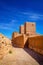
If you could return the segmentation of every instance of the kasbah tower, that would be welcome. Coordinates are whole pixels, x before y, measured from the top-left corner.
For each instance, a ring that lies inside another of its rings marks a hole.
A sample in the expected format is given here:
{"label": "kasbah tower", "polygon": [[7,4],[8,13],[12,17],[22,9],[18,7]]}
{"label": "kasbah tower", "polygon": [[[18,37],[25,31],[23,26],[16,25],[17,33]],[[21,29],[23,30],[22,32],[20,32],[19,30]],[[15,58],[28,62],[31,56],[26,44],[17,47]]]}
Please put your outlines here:
{"label": "kasbah tower", "polygon": [[36,24],[33,22],[34,23],[30,22],[26,22],[25,24],[20,26],[20,33],[23,34],[29,34],[29,35],[37,33],[36,32],[36,27],[35,29],[36,25],[35,27]]}
{"label": "kasbah tower", "polygon": [[13,32],[12,37],[12,45],[15,46],[23,48],[28,48],[29,50],[29,48],[41,54],[43,54],[43,36],[36,33],[36,23],[34,22],[25,22],[23,26],[22,24],[19,29],[19,33],[17,32]]}

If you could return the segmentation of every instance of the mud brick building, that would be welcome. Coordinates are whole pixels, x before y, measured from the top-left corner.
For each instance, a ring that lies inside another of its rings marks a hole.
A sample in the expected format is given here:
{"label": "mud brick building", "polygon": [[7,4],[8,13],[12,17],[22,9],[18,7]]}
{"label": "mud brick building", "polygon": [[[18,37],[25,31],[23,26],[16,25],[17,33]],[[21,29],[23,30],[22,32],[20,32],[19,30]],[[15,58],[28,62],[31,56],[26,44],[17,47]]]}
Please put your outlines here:
{"label": "mud brick building", "polygon": [[36,33],[36,23],[34,22],[27,22],[23,25],[21,25],[19,29],[20,29],[18,34],[18,32],[13,32],[12,37],[12,45],[18,47],[25,48],[23,47],[33,49],[35,51],[41,54],[43,54],[43,35],[40,35]]}
{"label": "mud brick building", "polygon": [[24,34],[24,25],[21,25],[20,28],[19,32],[22,34]]}
{"label": "mud brick building", "polygon": [[35,23],[30,22],[26,22],[24,25],[24,33],[27,34],[31,35],[36,33],[36,28],[34,27],[36,27],[35,24]]}

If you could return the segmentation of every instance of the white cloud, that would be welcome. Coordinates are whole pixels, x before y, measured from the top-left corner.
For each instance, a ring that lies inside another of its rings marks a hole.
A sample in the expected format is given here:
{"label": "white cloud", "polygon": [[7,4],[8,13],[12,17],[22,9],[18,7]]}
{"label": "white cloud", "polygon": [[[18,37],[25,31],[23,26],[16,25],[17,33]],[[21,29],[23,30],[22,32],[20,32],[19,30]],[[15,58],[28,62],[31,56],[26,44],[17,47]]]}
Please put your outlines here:
{"label": "white cloud", "polygon": [[7,23],[0,23],[0,29],[12,30],[13,30],[14,25],[18,25],[17,24],[16,20],[12,20],[11,22]]}
{"label": "white cloud", "polygon": [[35,14],[32,15],[30,15],[29,18],[33,20],[37,20],[41,18],[37,15]]}
{"label": "white cloud", "polygon": [[6,26],[7,27],[4,26],[0,26],[0,29],[12,30],[13,29]]}
{"label": "white cloud", "polygon": [[[26,20],[36,21],[37,20],[41,20],[39,19],[43,20],[43,14],[39,14],[30,12],[20,12],[17,16],[21,19],[23,19],[28,18]],[[8,23],[0,23],[0,29],[12,30],[13,29],[16,27],[18,26],[16,25],[19,25],[17,20],[12,20]],[[21,13],[21,14],[20,15],[20,13]]]}
{"label": "white cloud", "polygon": [[23,12],[22,14],[26,16],[28,16],[26,17],[30,20],[31,19],[32,20],[36,20],[34,21],[39,20],[41,20],[39,19],[43,20],[43,14],[39,14],[31,12]]}

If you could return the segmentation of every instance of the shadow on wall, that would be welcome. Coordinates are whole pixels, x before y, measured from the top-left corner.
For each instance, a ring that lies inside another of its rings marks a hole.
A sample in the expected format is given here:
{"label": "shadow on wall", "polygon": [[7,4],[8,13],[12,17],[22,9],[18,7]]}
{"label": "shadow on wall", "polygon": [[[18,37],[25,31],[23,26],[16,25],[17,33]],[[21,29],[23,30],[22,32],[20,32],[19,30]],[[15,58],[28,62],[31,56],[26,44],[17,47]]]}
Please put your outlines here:
{"label": "shadow on wall", "polygon": [[33,50],[29,48],[24,48],[24,50],[34,58],[39,64],[39,65],[43,65],[43,55],[38,54],[38,53]]}
{"label": "shadow on wall", "polygon": [[[15,40],[14,42],[12,40],[12,46],[17,48],[28,48],[29,44],[28,39],[27,39],[24,45],[23,46],[23,47],[21,45],[21,47],[17,45],[19,44],[15,43],[14,44]],[[21,43],[23,44],[23,42]],[[19,43],[20,43],[20,42],[19,41]]]}
{"label": "shadow on wall", "polygon": [[28,48],[29,43],[28,42],[28,38],[25,43],[24,48]]}

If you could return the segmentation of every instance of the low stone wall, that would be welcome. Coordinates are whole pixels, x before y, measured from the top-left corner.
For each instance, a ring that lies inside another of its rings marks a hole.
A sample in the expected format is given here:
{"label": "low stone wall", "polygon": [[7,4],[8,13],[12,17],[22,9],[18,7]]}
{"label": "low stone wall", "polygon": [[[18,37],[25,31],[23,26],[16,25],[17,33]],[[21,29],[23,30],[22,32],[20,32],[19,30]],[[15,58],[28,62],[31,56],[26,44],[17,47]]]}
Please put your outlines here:
{"label": "low stone wall", "polygon": [[28,47],[32,49],[41,54],[43,54],[43,36],[37,36],[33,37],[29,37],[28,40]]}

